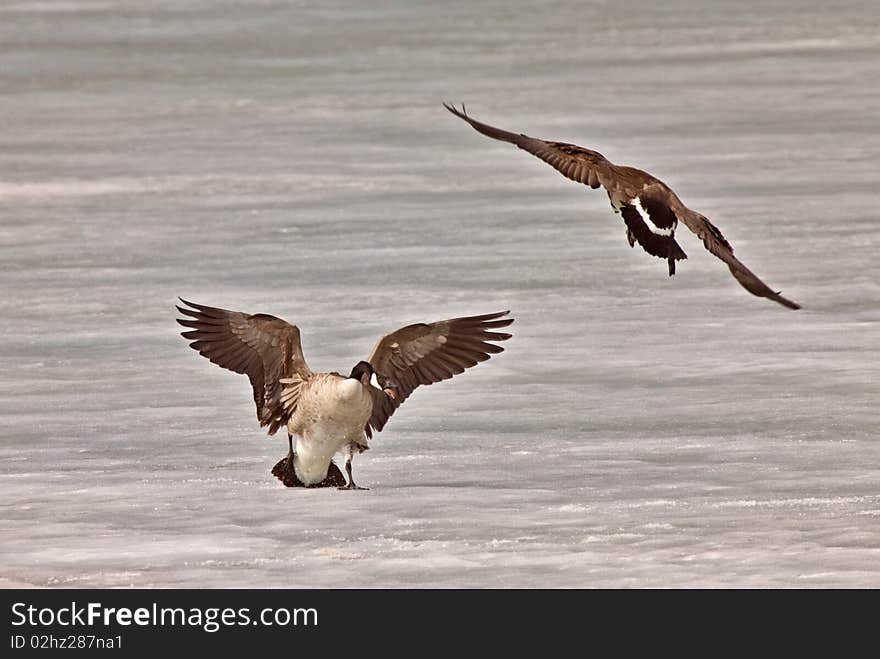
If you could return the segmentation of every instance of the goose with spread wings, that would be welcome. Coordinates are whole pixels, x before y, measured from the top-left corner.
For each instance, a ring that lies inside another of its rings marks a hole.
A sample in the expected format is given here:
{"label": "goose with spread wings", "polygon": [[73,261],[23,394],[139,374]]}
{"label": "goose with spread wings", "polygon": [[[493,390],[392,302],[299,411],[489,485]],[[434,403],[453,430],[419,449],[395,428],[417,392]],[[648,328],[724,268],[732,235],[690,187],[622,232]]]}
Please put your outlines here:
{"label": "goose with spread wings", "polygon": [[637,242],[647,253],[667,260],[669,275],[675,274],[676,261],[686,259],[686,254],[675,239],[675,230],[679,221],[699,237],[708,251],[726,263],[733,277],[748,291],[756,296],[770,299],[790,309],[799,309],[800,305],[786,298],[769,287],[740,261],[734,255],[733,248],[718,229],[705,216],[688,208],[668,186],[647,172],[635,168],[613,164],[598,152],[569,143],[548,141],[510,132],[476,121],[466,114],[463,105],[461,111],[451,105],[444,103],[446,109],[469,124],[477,131],[489,137],[511,143],[546,162],[566,177],[595,189],[601,186],[605,189],[615,212],[621,214],[626,227],[628,242],[632,248]]}
{"label": "goose with spread wings", "polygon": [[[247,375],[252,386],[258,421],[272,435],[284,426],[288,433],[289,453],[272,471],[286,485],[324,486],[337,485],[344,489],[359,489],[352,480],[352,453],[366,450],[374,432],[381,431],[397,408],[419,387],[446,380],[504,350],[496,343],[510,339],[510,334],[498,331],[514,321],[503,312],[408,325],[380,338],[367,360],[356,363],[347,377],[335,372],[317,374],[308,367],[302,352],[299,328],[269,314],[250,314],[197,304],[181,299],[184,306],[175,307],[188,318],[176,319],[179,324],[190,329],[181,335],[192,342],[189,346],[217,365],[237,373]],[[332,459],[335,454],[343,453],[347,478],[343,478]]]}

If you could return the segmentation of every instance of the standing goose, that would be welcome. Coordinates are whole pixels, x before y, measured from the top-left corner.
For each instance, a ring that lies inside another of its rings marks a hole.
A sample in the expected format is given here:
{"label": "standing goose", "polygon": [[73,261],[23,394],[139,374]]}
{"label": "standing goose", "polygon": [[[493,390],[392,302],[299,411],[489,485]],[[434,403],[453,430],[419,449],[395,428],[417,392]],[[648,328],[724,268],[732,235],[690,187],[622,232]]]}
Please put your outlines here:
{"label": "standing goose", "polygon": [[667,260],[670,277],[675,273],[675,261],[688,258],[673,236],[679,220],[698,236],[707,250],[727,264],[732,275],[744,288],[754,295],[767,298],[791,309],[800,309],[799,305],[771,289],[734,256],[732,247],[719,230],[703,215],[688,208],[666,184],[646,172],[635,168],[613,164],[598,152],[568,143],[547,141],[502,130],[474,120],[467,115],[463,105],[461,111],[445,103],[447,110],[468,123],[477,131],[492,138],[511,143],[543,160],[568,178],[596,189],[601,185],[606,190],[615,213],[621,214],[627,229],[627,239],[632,248],[637,241],[647,253]]}
{"label": "standing goose", "polygon": [[[359,489],[352,480],[352,452],[366,450],[373,431],[381,431],[392,414],[418,386],[446,380],[504,350],[493,342],[509,340],[510,334],[495,331],[514,322],[505,312],[408,325],[380,338],[367,360],[356,363],[347,378],[337,373],[316,373],[310,370],[303,356],[298,328],[275,316],[231,311],[180,300],[186,307],[176,306],[179,312],[190,318],[176,320],[181,325],[192,329],[182,333],[192,348],[219,366],[250,377],[260,427],[267,426],[269,435],[286,426],[290,452],[272,471],[286,485],[324,486],[339,485],[341,489]],[[343,479],[332,458],[337,452],[343,452],[347,481]]]}

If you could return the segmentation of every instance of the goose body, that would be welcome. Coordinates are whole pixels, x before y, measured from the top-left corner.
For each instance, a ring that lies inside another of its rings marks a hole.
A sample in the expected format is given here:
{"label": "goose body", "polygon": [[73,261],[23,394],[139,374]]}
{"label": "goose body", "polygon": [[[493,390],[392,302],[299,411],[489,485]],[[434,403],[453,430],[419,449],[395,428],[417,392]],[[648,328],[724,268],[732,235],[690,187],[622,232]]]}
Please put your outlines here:
{"label": "goose body", "polygon": [[[350,447],[364,450],[368,448],[365,429],[372,412],[373,402],[370,390],[373,386],[352,378],[346,378],[334,373],[323,373],[311,376],[304,387],[299,385],[298,403],[287,424],[288,432],[297,437],[294,448],[294,471],[298,479],[305,485],[314,485],[325,480],[332,457]],[[287,383],[282,391],[282,399],[291,389],[291,385]]]}
{"label": "goose body", "polygon": [[367,360],[358,362],[347,377],[335,372],[312,372],[304,360],[298,327],[269,314],[250,314],[202,305],[180,299],[185,306],[176,307],[185,317],[176,321],[189,329],[181,334],[191,341],[190,346],[215,364],[250,378],[259,423],[273,436],[282,426],[288,431],[289,455],[275,466],[272,473],[287,485],[319,486],[344,482],[332,458],[339,452],[344,456],[348,489],[359,489],[352,480],[352,454],[366,450],[374,432],[381,431],[390,417],[417,387],[448,379],[504,350],[496,342],[507,340],[512,335],[496,331],[514,322],[505,312],[408,325],[380,338]]}
{"label": "goose body", "polygon": [[675,231],[679,223],[683,224],[701,240],[705,248],[727,265],[733,277],[748,291],[754,295],[772,300],[790,309],[800,309],[799,305],[771,289],[736,257],[730,243],[725,239],[720,230],[701,214],[688,208],[670,187],[649,173],[636,168],[614,164],[598,152],[573,144],[545,140],[511,132],[474,120],[463,111],[444,103],[444,107],[483,135],[512,144],[544,161],[569,179],[595,189],[601,186],[605,189],[615,213],[619,213],[624,221],[628,243],[632,247],[637,243],[649,254],[667,260],[669,276],[675,275],[677,261],[688,257],[675,238]]}

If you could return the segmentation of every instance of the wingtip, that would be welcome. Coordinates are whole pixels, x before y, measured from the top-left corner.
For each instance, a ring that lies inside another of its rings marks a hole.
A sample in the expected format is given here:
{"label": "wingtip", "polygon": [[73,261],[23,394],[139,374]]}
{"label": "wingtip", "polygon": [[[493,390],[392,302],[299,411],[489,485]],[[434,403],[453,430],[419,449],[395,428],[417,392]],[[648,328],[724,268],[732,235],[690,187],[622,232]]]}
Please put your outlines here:
{"label": "wingtip", "polygon": [[[197,312],[199,308],[197,305],[178,296],[178,298],[183,305],[186,306],[175,305],[176,310],[180,313],[186,316],[195,317]],[[181,319],[177,319],[177,322],[182,324]]]}
{"label": "wingtip", "polygon": [[492,326],[496,328],[501,327],[506,327],[515,322],[515,318],[511,317],[505,317],[511,312],[508,310],[493,315],[497,320],[492,321]]}
{"label": "wingtip", "polygon": [[801,305],[782,296],[781,291],[773,292],[771,288],[769,293],[762,296],[788,308],[794,310],[798,310],[802,308]]}
{"label": "wingtip", "polygon": [[803,307],[799,304],[794,302],[782,296],[781,292],[777,292],[771,299],[784,306],[787,308],[794,310],[798,310]]}
{"label": "wingtip", "polygon": [[447,110],[456,116],[465,120],[469,122],[469,118],[466,112],[466,108],[463,102],[461,111],[457,109],[454,104],[443,101],[442,104]]}
{"label": "wingtip", "polygon": [[794,310],[801,309],[800,305],[782,296],[781,291],[774,291],[769,287],[753,273],[734,257],[730,253],[732,261],[727,263],[730,272],[740,285],[753,295],[771,300],[787,308]]}
{"label": "wingtip", "polygon": [[513,322],[515,318],[504,318],[510,314],[510,310],[506,310],[475,317],[472,319],[482,322],[504,323],[509,324]]}

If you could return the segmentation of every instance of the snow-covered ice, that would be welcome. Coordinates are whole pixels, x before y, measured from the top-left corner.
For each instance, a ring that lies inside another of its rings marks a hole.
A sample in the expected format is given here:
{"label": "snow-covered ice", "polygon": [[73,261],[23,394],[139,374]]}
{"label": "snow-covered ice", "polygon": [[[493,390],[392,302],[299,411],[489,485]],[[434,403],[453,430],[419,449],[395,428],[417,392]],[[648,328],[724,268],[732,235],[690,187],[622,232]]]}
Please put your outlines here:
{"label": "snow-covered ice", "polygon": [[[497,587],[880,586],[880,281],[878,219],[880,48],[874,0],[833,3],[652,3],[556,2],[541,10],[530,2],[169,2],[165,0],[20,2],[0,6],[0,309],[5,320],[0,352],[0,586]],[[516,319],[505,352],[459,378],[417,391],[354,465],[366,493],[282,488],[269,471],[287,449],[283,435],[267,440],[256,424],[248,381],[200,359],[179,335],[173,306],[178,295],[207,304],[278,315],[301,326],[306,357],[315,370],[345,370],[367,354],[378,336],[405,323],[508,309]],[[630,248],[604,193],[575,185],[526,153],[479,135],[441,108],[443,101],[465,102],[472,116],[511,130],[580,144],[654,173],[721,228],[746,266],[805,308],[795,313],[746,293],[686,229],[676,234],[689,257],[669,279],[664,262]]]}

